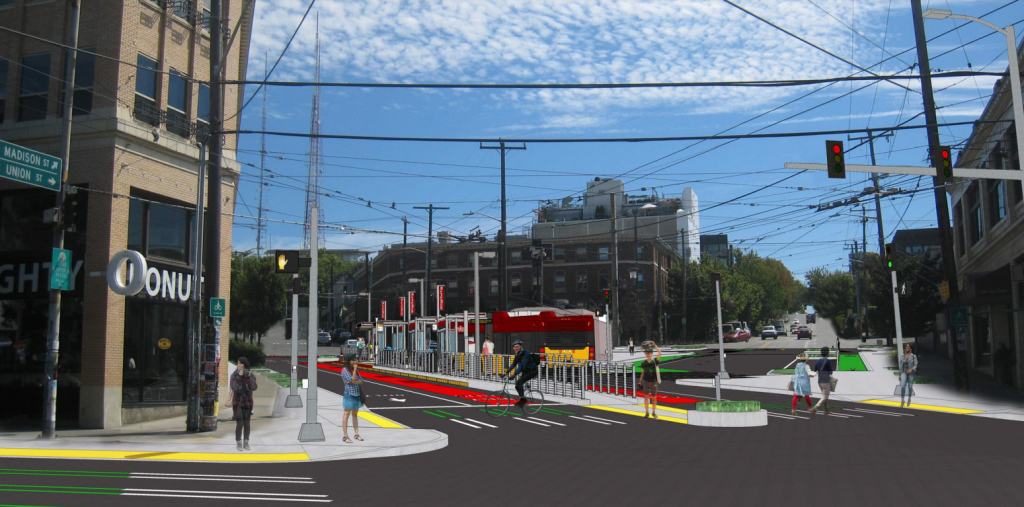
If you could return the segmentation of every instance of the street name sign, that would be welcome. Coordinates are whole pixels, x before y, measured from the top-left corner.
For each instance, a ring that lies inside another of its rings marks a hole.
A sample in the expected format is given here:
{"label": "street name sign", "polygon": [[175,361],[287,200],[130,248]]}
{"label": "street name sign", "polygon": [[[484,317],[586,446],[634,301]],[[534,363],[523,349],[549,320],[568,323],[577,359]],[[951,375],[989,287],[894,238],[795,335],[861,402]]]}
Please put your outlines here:
{"label": "street name sign", "polygon": [[70,290],[70,285],[72,258],[72,253],[70,250],[53,248],[50,273],[51,277],[50,282],[50,288],[60,290]]}
{"label": "street name sign", "polygon": [[209,306],[210,310],[210,317],[226,317],[226,300],[223,298],[211,298]]}
{"label": "street name sign", "polygon": [[222,322],[222,317],[215,317],[214,320],[214,326],[218,327],[222,325],[223,321]]}
{"label": "street name sign", "polygon": [[52,156],[0,140],[0,176],[9,179],[55,191],[60,191],[61,185],[62,162],[60,158]]}

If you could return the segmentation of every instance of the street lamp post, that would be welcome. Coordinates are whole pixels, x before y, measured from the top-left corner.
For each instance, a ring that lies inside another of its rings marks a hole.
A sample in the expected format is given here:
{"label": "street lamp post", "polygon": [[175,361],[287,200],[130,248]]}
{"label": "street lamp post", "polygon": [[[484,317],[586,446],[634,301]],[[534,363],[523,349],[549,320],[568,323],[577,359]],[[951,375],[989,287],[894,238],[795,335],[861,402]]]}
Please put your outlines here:
{"label": "street lamp post", "polygon": [[482,346],[480,340],[480,295],[479,272],[479,260],[482,258],[490,259],[496,256],[496,252],[484,252],[474,251],[474,300],[475,322],[474,330],[475,344],[475,350],[482,352]]}
{"label": "street lamp post", "polygon": [[1018,147],[1024,146],[1024,102],[1022,102],[1022,96],[1014,26],[1011,24],[1002,29],[991,23],[975,17],[955,14],[948,10],[936,9],[928,9],[923,12],[923,19],[941,20],[949,18],[969,21],[982,24],[1005,36],[1009,63],[1008,67],[1012,100],[1012,106],[1015,122],[1016,138]]}

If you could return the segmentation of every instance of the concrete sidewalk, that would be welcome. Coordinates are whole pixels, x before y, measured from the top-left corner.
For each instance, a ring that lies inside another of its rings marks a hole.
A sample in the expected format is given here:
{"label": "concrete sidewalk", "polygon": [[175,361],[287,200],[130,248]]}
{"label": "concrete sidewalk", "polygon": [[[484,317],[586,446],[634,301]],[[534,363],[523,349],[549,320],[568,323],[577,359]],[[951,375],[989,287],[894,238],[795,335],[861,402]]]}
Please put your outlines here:
{"label": "concrete sidewalk", "polygon": [[[837,389],[829,398],[833,400],[867,403],[898,408],[900,403],[899,378],[889,367],[897,366],[895,360],[888,355],[888,351],[860,351],[860,356],[870,371],[843,371],[834,373],[838,381]],[[923,410],[1020,421],[1024,422],[1024,403],[1018,400],[993,398],[961,393],[948,385],[936,384],[915,384],[910,410]],[[790,395],[786,387],[792,375],[769,375],[738,379],[726,379],[722,381],[722,389],[740,390]],[[678,379],[675,384],[714,388],[714,379]],[[818,393],[818,388],[812,378],[812,390]]]}
{"label": "concrete sidewalk", "polygon": [[[408,455],[438,450],[448,445],[448,435],[435,430],[411,429],[377,415],[369,409],[360,409],[359,434],[365,440],[343,443],[341,396],[324,389],[318,389],[318,421],[323,427],[325,442],[298,442],[299,429],[306,417],[306,390],[298,389],[303,402],[303,408],[284,409],[284,399],[290,391],[265,378],[257,377],[259,387],[255,393],[255,413],[251,422],[250,451],[237,452],[235,438],[235,422],[230,420],[232,411],[221,404],[218,428],[215,432],[194,433],[185,431],[185,416],[103,430],[75,430],[59,431],[56,439],[40,440],[38,431],[28,432],[0,433],[0,457],[31,457],[168,461],[229,462],[285,462],[324,461]],[[348,436],[353,437],[356,433],[350,426]]]}

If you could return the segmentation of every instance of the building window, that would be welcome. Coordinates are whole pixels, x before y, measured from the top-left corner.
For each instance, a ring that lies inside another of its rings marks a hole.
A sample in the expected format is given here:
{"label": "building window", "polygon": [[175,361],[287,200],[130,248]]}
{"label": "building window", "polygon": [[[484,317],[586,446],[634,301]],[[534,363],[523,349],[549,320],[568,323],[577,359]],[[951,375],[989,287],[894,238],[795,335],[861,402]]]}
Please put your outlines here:
{"label": "building window", "polygon": [[172,5],[172,9],[175,16],[188,21],[192,20],[193,0],[175,0]]}
{"label": "building window", "polygon": [[201,140],[205,138],[209,131],[210,111],[210,90],[209,85],[199,84],[198,88],[197,120],[196,131],[197,139]]}
{"label": "building window", "polygon": [[958,246],[959,255],[961,256],[965,254],[966,250],[965,243],[964,228],[962,199],[955,203],[953,208],[954,214],[956,242]]}
{"label": "building window", "polygon": [[5,115],[7,88],[8,72],[9,68],[8,61],[4,59],[0,59],[0,123],[4,123]]}
{"label": "building window", "polygon": [[534,288],[539,287],[541,283],[539,274],[534,274],[533,277],[533,286]]}
{"label": "building window", "polygon": [[158,126],[160,122],[160,116],[157,106],[157,66],[156,61],[139,53],[137,60],[136,90],[134,108],[134,115],[136,119],[153,126]]}
{"label": "building window", "polygon": [[967,191],[968,211],[970,240],[971,246],[975,244],[984,236],[983,215],[980,196],[980,187],[977,183],[973,183]]}
{"label": "building window", "polygon": [[[53,235],[52,228],[44,226],[41,221],[44,210],[53,207],[54,202],[50,191],[23,188],[0,193],[0,252],[41,252],[51,248]],[[8,283],[0,277],[0,290]],[[10,275],[12,285],[17,277],[16,272]],[[5,318],[14,318],[4,316],[0,310],[0,323]],[[2,264],[7,264],[7,257],[1,256]]]}
{"label": "building window", "polygon": [[448,294],[453,295],[458,295],[458,281],[457,277],[453,276],[448,279],[447,288]]}
{"label": "building window", "polygon": [[516,273],[511,276],[511,293],[516,294],[522,294],[522,278],[520,274]]}
{"label": "building window", "polygon": [[48,107],[48,95],[50,79],[51,54],[41,54],[22,57],[22,68],[19,97],[19,112],[18,121],[25,121],[45,119]]}
{"label": "building window", "polygon": [[565,273],[561,271],[555,273],[554,280],[554,284],[555,292],[566,292],[566,284]]}
{"label": "building window", "polygon": [[202,16],[201,20],[202,26],[204,30],[210,30],[211,22],[211,12],[209,8],[205,7],[202,10]]}
{"label": "building window", "polygon": [[609,247],[600,247],[599,250],[599,255],[598,260],[601,261],[609,261]]}
{"label": "building window", "polygon": [[190,124],[187,107],[188,101],[188,86],[185,74],[175,70],[171,70],[169,77],[168,96],[167,119],[167,130],[172,133],[181,137],[186,138],[190,137]]}
{"label": "building window", "polygon": [[511,251],[510,254],[510,265],[522,265],[522,251]]}
{"label": "building window", "polygon": [[554,260],[559,261],[564,261],[565,257],[565,249],[560,249],[556,248],[555,250],[554,248]]}
{"label": "building window", "polygon": [[438,267],[438,261],[436,257],[435,258],[431,258],[430,262],[430,266],[433,270],[434,269]]}
{"label": "building window", "polygon": [[644,247],[639,245],[636,249],[635,256],[636,254],[636,260],[644,260]]}
{"label": "building window", "polygon": [[636,289],[640,290],[644,290],[645,289],[644,280],[644,275],[642,271],[638,271],[637,273],[637,277],[635,283],[635,285]]}
{"label": "building window", "polygon": [[122,401],[126,404],[141,403],[180,403],[185,401],[187,366],[187,306],[181,305],[161,304],[127,297],[125,312],[124,329]]}
{"label": "building window", "polygon": [[490,295],[496,295],[499,293],[498,276],[493,274],[490,278]]}
{"label": "building window", "polygon": [[177,207],[133,199],[129,206],[128,248],[142,253],[148,258],[157,258],[187,264],[191,262],[190,253],[191,232],[193,228],[192,211]]}
{"label": "building window", "polygon": [[610,280],[609,271],[605,270],[601,270],[599,273],[599,289],[603,290],[609,288],[609,282]]}
{"label": "building window", "polygon": [[587,250],[584,246],[576,249],[576,262],[587,262]]}
{"label": "building window", "polygon": [[1005,180],[987,180],[988,192],[987,200],[989,211],[989,220],[990,226],[993,226],[1006,217],[1007,211],[1005,189]]}
{"label": "building window", "polygon": [[[75,84],[73,108],[73,116],[90,114],[93,106],[93,89],[95,77],[95,48],[81,48],[77,55],[75,74]],[[61,96],[62,100],[59,113],[63,115],[63,99],[64,95],[62,90]]]}
{"label": "building window", "polygon": [[585,292],[588,288],[588,275],[586,271],[578,271],[576,275],[576,290],[579,292]]}
{"label": "building window", "polygon": [[447,267],[452,268],[458,267],[459,263],[458,254],[447,254]]}
{"label": "building window", "polygon": [[474,280],[470,280],[468,283],[468,287],[469,289],[468,294],[472,296],[473,295],[475,294],[475,284]]}
{"label": "building window", "polygon": [[403,258],[399,258],[398,261],[398,269],[401,270],[405,268],[405,259]]}

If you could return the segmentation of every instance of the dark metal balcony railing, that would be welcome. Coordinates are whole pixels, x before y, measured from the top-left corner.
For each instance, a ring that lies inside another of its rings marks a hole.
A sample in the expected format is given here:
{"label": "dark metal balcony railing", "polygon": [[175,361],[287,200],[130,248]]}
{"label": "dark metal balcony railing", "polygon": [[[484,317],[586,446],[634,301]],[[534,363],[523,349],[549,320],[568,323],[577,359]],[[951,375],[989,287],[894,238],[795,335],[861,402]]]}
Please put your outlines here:
{"label": "dark metal balcony railing", "polygon": [[160,125],[163,121],[164,113],[157,108],[155,101],[140,95],[136,95],[135,100],[133,115],[137,120],[146,123],[155,127]]}
{"label": "dark metal balcony railing", "polygon": [[166,124],[168,132],[187,139],[192,136],[192,127],[188,117],[185,113],[170,108],[166,110]]}

